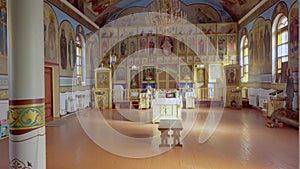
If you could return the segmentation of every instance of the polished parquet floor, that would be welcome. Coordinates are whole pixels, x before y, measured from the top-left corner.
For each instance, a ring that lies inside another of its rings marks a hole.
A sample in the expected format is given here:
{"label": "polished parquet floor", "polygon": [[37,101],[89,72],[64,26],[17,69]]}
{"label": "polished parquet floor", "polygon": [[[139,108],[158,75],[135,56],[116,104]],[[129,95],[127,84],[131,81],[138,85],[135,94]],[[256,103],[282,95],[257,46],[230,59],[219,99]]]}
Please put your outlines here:
{"label": "polished parquet floor", "polygon": [[[196,122],[183,140],[183,148],[175,147],[163,153],[152,157],[140,158],[133,158],[125,157],[113,154],[106,148],[101,148],[96,140],[107,139],[111,135],[104,132],[101,128],[101,120],[97,119],[100,112],[93,110],[85,110],[76,114],[71,115],[47,124],[46,129],[47,134],[46,147],[47,169],[299,169],[299,144],[298,129],[293,128],[286,126],[282,128],[268,128],[264,125],[266,120],[258,110],[245,108],[238,110],[225,109],[221,120],[215,132],[206,142],[202,143],[197,142],[204,122],[208,114],[209,108],[201,108],[197,110]],[[148,109],[137,112],[131,112],[131,116],[126,119],[119,113],[115,110],[108,110],[102,113],[110,126],[118,132],[130,137],[137,138],[148,138],[154,136],[159,136],[157,128],[158,124],[153,124],[147,121],[151,118],[151,113]],[[0,140],[0,169],[8,168],[8,139]],[[119,142],[119,146],[124,150],[128,151],[144,151],[136,146],[111,139],[112,142]],[[193,110],[183,110],[183,120]],[[86,133],[87,129],[90,131],[88,135]],[[85,122],[85,127],[80,126]],[[145,141],[145,145],[150,144]]]}

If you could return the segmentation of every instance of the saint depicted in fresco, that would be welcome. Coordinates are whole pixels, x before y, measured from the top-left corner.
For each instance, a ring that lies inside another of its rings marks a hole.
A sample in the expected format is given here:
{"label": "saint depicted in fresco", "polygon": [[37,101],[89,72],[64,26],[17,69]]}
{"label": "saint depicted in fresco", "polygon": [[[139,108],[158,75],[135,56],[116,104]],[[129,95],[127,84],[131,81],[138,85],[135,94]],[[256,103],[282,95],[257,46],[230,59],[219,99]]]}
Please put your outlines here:
{"label": "saint depicted in fresco", "polygon": [[56,31],[54,23],[54,17],[52,13],[49,15],[50,21],[48,28],[48,56],[51,60],[52,59],[56,57],[56,50],[55,46],[56,42]]}
{"label": "saint depicted in fresco", "polygon": [[291,51],[292,53],[298,51],[298,36],[299,24],[298,15],[298,11],[297,9],[299,8],[293,8],[291,12],[290,27],[290,39]]}
{"label": "saint depicted in fresco", "polygon": [[268,28],[267,24],[265,27],[264,38],[265,54],[266,62],[269,62],[271,59],[270,54],[269,56],[271,47],[270,40],[271,40],[270,33],[268,29]]}
{"label": "saint depicted in fresco", "polygon": [[124,39],[121,43],[120,48],[121,56],[125,56],[126,54],[127,46],[125,42],[125,41]]}
{"label": "saint depicted in fresco", "polygon": [[[254,47],[253,34],[250,35],[249,46],[249,60],[250,60],[254,60],[254,55],[253,57],[254,51],[253,53]],[[254,62],[252,61],[253,62],[251,62],[253,66],[254,64]]]}
{"label": "saint depicted in fresco", "polygon": [[76,63],[76,48],[74,40],[71,33],[70,33],[69,37],[70,36],[69,42],[68,46],[69,44],[69,64],[72,71],[73,71]]}
{"label": "saint depicted in fresco", "polygon": [[292,109],[294,94],[294,85],[293,72],[291,68],[288,68],[286,72],[287,74],[287,82],[286,87],[287,101],[286,106],[288,109]]}
{"label": "saint depicted in fresco", "polygon": [[211,21],[211,17],[210,19],[205,13],[205,12],[202,11],[201,8],[198,8],[196,16],[198,23],[208,23]]}
{"label": "saint depicted in fresco", "polygon": [[66,40],[65,33],[64,29],[62,29],[60,39],[60,48],[61,54],[60,52],[61,56],[61,67],[62,69],[66,69],[67,67],[67,44]]}

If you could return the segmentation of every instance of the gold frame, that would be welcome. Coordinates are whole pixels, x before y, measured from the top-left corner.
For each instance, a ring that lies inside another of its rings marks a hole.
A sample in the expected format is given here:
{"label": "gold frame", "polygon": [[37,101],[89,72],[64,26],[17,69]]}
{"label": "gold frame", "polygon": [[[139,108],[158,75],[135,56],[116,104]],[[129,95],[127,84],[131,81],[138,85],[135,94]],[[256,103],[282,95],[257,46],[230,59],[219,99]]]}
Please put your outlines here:
{"label": "gold frame", "polygon": [[[180,74],[179,76],[180,82],[193,82],[193,68],[192,64],[187,64],[189,65],[180,65]],[[187,74],[188,76],[189,74],[190,78],[191,79],[187,80],[184,79]],[[183,73],[184,70],[182,69],[186,68],[190,69],[186,71],[188,72]]]}
{"label": "gold frame", "polygon": [[[136,69],[128,68],[127,79],[128,88],[131,89],[136,89],[140,88],[140,74],[139,69]],[[136,76],[135,75],[137,76],[135,80],[136,80],[136,84],[137,83],[135,88],[132,88],[131,79],[134,79],[132,78]]]}
{"label": "gold frame", "polygon": [[126,68],[123,66],[118,66],[114,71],[113,80],[114,78],[114,84],[125,84],[126,82]]}
{"label": "gold frame", "polygon": [[148,81],[144,78],[146,78],[145,76],[147,73],[147,71],[149,68],[152,74],[152,80],[149,81],[149,83],[155,83],[155,76],[156,78],[155,70],[155,66],[143,66],[142,77],[142,82],[144,83],[148,83]]}
{"label": "gold frame", "polygon": [[95,81],[96,79],[95,87],[96,91],[98,89],[108,89],[110,85],[110,70],[100,70],[99,69],[95,72],[96,76],[96,77]]}

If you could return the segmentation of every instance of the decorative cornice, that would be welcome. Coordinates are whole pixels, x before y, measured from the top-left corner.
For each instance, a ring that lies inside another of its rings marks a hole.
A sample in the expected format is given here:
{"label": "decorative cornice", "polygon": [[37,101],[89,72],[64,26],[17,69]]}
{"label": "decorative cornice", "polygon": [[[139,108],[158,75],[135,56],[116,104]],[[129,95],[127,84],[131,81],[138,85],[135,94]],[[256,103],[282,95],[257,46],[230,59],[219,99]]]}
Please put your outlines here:
{"label": "decorative cornice", "polygon": [[247,14],[241,19],[240,19],[238,23],[239,23],[239,28],[243,28],[245,26],[254,19],[260,15],[269,8],[279,1],[280,0],[264,0],[262,1],[254,8]]}
{"label": "decorative cornice", "polygon": [[79,11],[78,9],[71,5],[65,0],[46,0],[49,2],[53,5],[55,6],[70,16],[74,19],[85,26],[89,29],[94,32],[96,32],[99,28],[96,24]]}

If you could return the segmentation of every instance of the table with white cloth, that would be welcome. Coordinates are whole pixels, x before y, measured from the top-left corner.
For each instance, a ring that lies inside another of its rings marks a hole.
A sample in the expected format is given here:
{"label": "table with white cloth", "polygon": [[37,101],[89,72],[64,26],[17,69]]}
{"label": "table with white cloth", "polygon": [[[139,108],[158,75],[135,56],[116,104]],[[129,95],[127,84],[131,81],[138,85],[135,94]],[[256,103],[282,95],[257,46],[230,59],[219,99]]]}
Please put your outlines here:
{"label": "table with white cloth", "polygon": [[186,104],[186,108],[195,108],[195,101],[196,95],[194,91],[190,92],[186,92],[185,95]]}
{"label": "table with white cloth", "polygon": [[181,98],[159,98],[152,100],[152,104],[153,112],[152,121],[153,123],[161,121],[159,120],[161,119],[172,119],[177,120],[177,119],[181,120],[181,112],[182,102]]}

